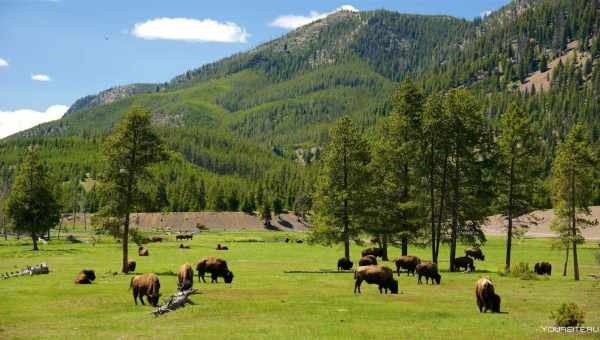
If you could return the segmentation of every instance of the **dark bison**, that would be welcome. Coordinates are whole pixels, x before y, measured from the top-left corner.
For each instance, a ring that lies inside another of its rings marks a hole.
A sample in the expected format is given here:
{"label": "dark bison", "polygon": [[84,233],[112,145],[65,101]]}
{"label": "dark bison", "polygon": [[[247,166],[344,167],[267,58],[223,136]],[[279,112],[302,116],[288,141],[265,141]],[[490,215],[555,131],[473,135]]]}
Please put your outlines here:
{"label": "dark bison", "polygon": [[300,244],[304,242],[303,240],[299,239],[300,240],[296,240],[296,243]]}
{"label": "dark bison", "polygon": [[350,270],[353,266],[353,262],[349,260],[350,259],[344,257],[339,259],[337,265],[337,269],[340,270]]}
{"label": "dark bison", "polygon": [[198,262],[196,269],[198,273],[199,281],[201,280],[205,283],[204,275],[206,272],[211,273],[211,282],[216,283],[218,277],[223,277],[226,284],[227,283],[231,283],[233,279],[233,273],[228,269],[227,262],[223,259],[211,256],[210,256]]}
{"label": "dark bison", "polygon": [[76,276],[75,283],[78,284],[91,284],[95,279],[96,278],[94,270],[83,270]]}
{"label": "dark bison", "polygon": [[494,286],[490,279],[486,277],[487,278],[481,278],[477,281],[475,290],[478,308],[479,308],[480,312],[487,312],[488,310],[494,313],[500,313],[500,304],[501,300],[499,296],[495,292]]}
{"label": "dark bison", "polygon": [[186,263],[181,266],[178,271],[178,289],[181,290],[187,290],[193,287],[193,272],[192,267],[190,264]]}
{"label": "dark bison", "polygon": [[128,259],[127,265],[128,267],[128,272],[134,272],[136,268],[136,261],[131,259]]}
{"label": "dark bison", "polygon": [[373,255],[365,255],[367,256],[363,256],[359,261],[359,266],[377,265],[377,260],[375,256]]}
{"label": "dark bison", "polygon": [[485,257],[480,248],[476,247],[472,247],[472,248],[465,250],[466,257],[467,256],[471,257],[474,259],[484,261]]}
{"label": "dark bison", "polygon": [[383,249],[381,248],[369,248],[362,251],[362,255],[363,257],[367,255],[372,255],[376,257],[382,257],[383,255]]}
{"label": "dark bison", "polygon": [[415,270],[417,265],[421,263],[421,261],[418,257],[414,256],[401,256],[394,261],[396,265],[397,273],[398,276],[400,276],[400,269],[406,269],[407,271],[407,277],[411,272],[414,277],[415,273]]}
{"label": "dark bison", "polygon": [[422,277],[425,276],[427,285],[429,283],[429,279],[431,279],[433,284],[435,279],[436,284],[440,284],[441,280],[441,276],[438,271],[437,265],[428,261],[427,263],[417,264],[416,271],[418,275],[418,284],[422,284]]}
{"label": "dark bison", "polygon": [[393,270],[382,265],[370,265],[368,266],[361,266],[354,272],[355,282],[354,294],[355,292],[361,293],[360,287],[362,282],[365,281],[369,284],[377,284],[381,294],[385,290],[386,295],[389,289],[392,294],[398,294],[398,281],[393,278]]}
{"label": "dark bison", "polygon": [[135,304],[137,305],[137,301],[138,295],[142,305],[146,305],[143,300],[143,296],[147,296],[147,301],[153,306],[157,306],[160,295],[160,284],[159,279],[157,275],[153,273],[146,273],[146,274],[134,276],[131,280],[130,285],[130,290],[133,290],[133,296]]}
{"label": "dark bison", "polygon": [[226,246],[221,246],[221,244],[218,244],[216,250],[228,250],[228,247]]}
{"label": "dark bison", "polygon": [[138,250],[138,255],[141,256],[149,256],[149,253],[148,249],[143,247],[139,247]]}
{"label": "dark bison", "polygon": [[454,263],[454,269],[456,270],[463,269],[466,271],[474,271],[475,269],[474,263],[473,259],[467,256],[463,256],[465,257],[461,257],[455,258]]}
{"label": "dark bison", "polygon": [[186,245],[185,247],[183,244],[180,244],[179,248],[182,249],[190,249],[190,246]]}
{"label": "dark bison", "polygon": [[291,240],[288,238],[286,238],[285,241],[285,243],[289,243]]}
{"label": "dark bison", "polygon": [[193,238],[193,234],[180,234],[176,235],[176,240],[192,240]]}
{"label": "dark bison", "polygon": [[547,275],[551,276],[552,266],[550,263],[546,262],[542,262],[540,263],[536,263],[534,267],[534,270],[536,274],[541,275]]}
{"label": "dark bison", "polygon": [[152,243],[153,242],[162,242],[163,240],[163,238],[162,237],[154,236],[151,238]]}

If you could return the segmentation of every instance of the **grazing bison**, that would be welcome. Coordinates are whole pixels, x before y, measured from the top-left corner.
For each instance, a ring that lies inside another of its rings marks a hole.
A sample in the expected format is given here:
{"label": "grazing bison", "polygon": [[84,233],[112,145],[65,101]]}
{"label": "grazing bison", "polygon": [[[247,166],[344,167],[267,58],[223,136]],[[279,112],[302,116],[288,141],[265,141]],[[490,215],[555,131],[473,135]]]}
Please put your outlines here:
{"label": "grazing bison", "polygon": [[162,242],[163,240],[163,238],[162,237],[154,236],[151,238],[152,243],[153,242]]}
{"label": "grazing bison", "polygon": [[135,271],[136,267],[136,261],[131,259],[128,259],[127,265],[128,267],[128,272],[132,272]]}
{"label": "grazing bison", "polygon": [[386,295],[389,289],[392,294],[398,294],[398,281],[393,278],[393,270],[382,265],[370,265],[368,266],[361,266],[354,272],[355,284],[354,293],[361,293],[360,287],[363,280],[370,284],[378,284],[380,293],[381,293],[385,290]]}
{"label": "grazing bison", "polygon": [[362,255],[363,257],[367,255],[372,255],[376,257],[382,257],[383,255],[383,249],[381,248],[369,248],[362,251]]}
{"label": "grazing bison", "polygon": [[401,256],[394,261],[396,265],[397,273],[398,276],[400,276],[400,269],[406,269],[407,271],[407,277],[411,272],[414,277],[415,273],[415,270],[417,265],[421,263],[421,261],[418,257],[414,256]]}
{"label": "grazing bison", "polygon": [[179,248],[182,249],[190,249],[190,246],[186,245],[185,247],[183,244],[180,244]]}
{"label": "grazing bison", "polygon": [[471,248],[466,250],[465,251],[466,256],[472,257],[474,259],[484,261],[485,257],[480,248],[476,247]]}
{"label": "grazing bison", "polygon": [[221,246],[221,244],[218,244],[216,250],[228,250],[228,247],[226,246]]}
{"label": "grazing bison", "polygon": [[95,279],[96,278],[94,270],[82,270],[77,276],[75,280],[76,285],[77,284],[91,284]]}
{"label": "grazing bison", "polygon": [[425,276],[427,285],[429,283],[429,279],[431,279],[433,284],[435,279],[436,284],[440,284],[441,280],[441,276],[438,271],[437,265],[428,261],[427,263],[418,264],[416,267],[416,271],[418,275],[418,284],[422,284],[422,277]]}
{"label": "grazing bison", "polygon": [[180,235],[176,235],[176,240],[192,240],[193,238],[193,234],[178,234]]}
{"label": "grazing bison", "polygon": [[377,260],[375,256],[373,255],[365,255],[367,256],[363,256],[359,261],[359,266],[377,265]]}
{"label": "grazing bison", "polygon": [[149,253],[148,249],[143,247],[139,247],[138,250],[138,255],[141,256],[149,256]]}
{"label": "grazing bison", "polygon": [[536,263],[534,267],[534,270],[536,274],[541,275],[547,275],[551,276],[552,266],[550,263],[546,262],[542,262],[540,263]]}
{"label": "grazing bison", "polygon": [[159,279],[157,275],[153,273],[146,273],[146,274],[134,276],[131,280],[130,285],[130,290],[133,290],[133,296],[135,304],[137,305],[137,301],[138,295],[142,305],[145,305],[143,298],[143,296],[147,296],[147,301],[153,306],[157,306],[160,295],[160,284]]}
{"label": "grazing bison", "polygon": [[223,259],[211,256],[210,256],[198,262],[196,269],[198,273],[199,281],[201,280],[206,283],[204,276],[205,272],[211,273],[211,283],[216,283],[219,276],[224,278],[225,283],[231,283],[233,279],[233,273],[228,269],[227,262]]}
{"label": "grazing bison", "polygon": [[285,243],[289,243],[291,240],[288,238],[286,238],[285,241]]}
{"label": "grazing bison", "polygon": [[296,243],[300,244],[304,242],[303,240],[299,239],[300,240],[296,240]]}
{"label": "grazing bison", "polygon": [[344,257],[339,259],[337,265],[337,269],[340,270],[350,270],[353,266],[353,262],[349,260],[350,259]]}
{"label": "grazing bison", "polygon": [[476,284],[476,290],[475,290],[478,308],[479,308],[480,312],[487,312],[488,310],[494,313],[500,313],[500,304],[501,300],[499,296],[495,292],[494,286],[489,278],[485,277],[478,280]]}
{"label": "grazing bison", "polygon": [[465,257],[461,257],[455,258],[454,263],[454,270],[464,269],[466,271],[474,271],[475,269],[473,259],[467,256],[463,256]]}
{"label": "grazing bison", "polygon": [[192,267],[190,264],[186,263],[181,266],[178,271],[178,290],[187,290],[193,287],[193,272]]}

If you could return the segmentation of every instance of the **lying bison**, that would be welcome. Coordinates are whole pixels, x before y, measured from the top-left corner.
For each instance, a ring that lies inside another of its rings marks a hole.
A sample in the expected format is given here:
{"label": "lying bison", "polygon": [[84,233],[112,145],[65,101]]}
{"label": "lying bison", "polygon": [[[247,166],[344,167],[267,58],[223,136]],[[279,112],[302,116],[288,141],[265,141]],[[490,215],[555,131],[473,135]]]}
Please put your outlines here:
{"label": "lying bison", "polygon": [[340,270],[348,270],[352,269],[353,265],[353,262],[349,260],[350,259],[344,257],[339,259],[337,265],[337,269]]}
{"label": "lying bison", "polygon": [[139,247],[138,250],[138,255],[141,256],[149,256],[149,253],[148,249],[143,247]]}
{"label": "lying bison", "polygon": [[227,246],[223,246],[220,244],[218,244],[216,250],[228,250],[228,247]]}
{"label": "lying bison", "polygon": [[471,257],[474,259],[484,261],[485,257],[480,248],[476,247],[472,247],[472,248],[465,250],[466,257],[467,256]]}
{"label": "lying bison", "polygon": [[551,276],[552,266],[550,263],[546,262],[542,262],[540,263],[536,263],[534,267],[534,272],[539,275],[547,275]]}
{"label": "lying bison", "polygon": [[142,305],[145,305],[143,298],[143,296],[147,296],[147,301],[153,306],[157,306],[160,295],[160,284],[159,279],[157,275],[153,273],[146,273],[146,274],[134,276],[131,280],[130,285],[130,290],[133,290],[133,296],[135,304],[137,305],[137,301],[138,295]]}
{"label": "lying bison", "polygon": [[433,285],[435,279],[436,284],[440,284],[441,280],[441,276],[438,271],[437,265],[428,261],[427,263],[417,264],[416,271],[418,275],[418,284],[422,284],[422,277],[425,276],[427,285],[429,283],[429,279],[431,279]]}
{"label": "lying bison", "polygon": [[359,261],[359,266],[377,265],[377,260],[375,256],[373,255],[365,255],[367,256],[363,256]]}
{"label": "lying bison", "polygon": [[362,256],[372,255],[376,257],[382,257],[383,255],[383,249],[374,247],[375,248],[369,248],[362,251]]}
{"label": "lying bison", "polygon": [[480,312],[487,312],[488,310],[494,313],[500,313],[500,304],[501,300],[499,296],[495,292],[494,286],[490,279],[486,277],[487,278],[481,278],[477,281],[475,290],[478,308],[479,308]]}
{"label": "lying bison", "polygon": [[193,284],[193,272],[192,267],[190,264],[186,263],[181,266],[178,271],[178,290],[187,290],[192,288]]}
{"label": "lying bison", "polygon": [[75,284],[91,284],[95,279],[96,278],[94,270],[83,270],[77,274],[75,281]]}
{"label": "lying bison", "polygon": [[474,271],[475,269],[474,263],[473,259],[467,256],[463,256],[465,257],[461,257],[455,258],[454,263],[454,270],[459,270],[463,269],[466,271]]}
{"label": "lying bison", "polygon": [[151,238],[151,242],[162,242],[163,240],[163,238],[162,237],[154,236]]}
{"label": "lying bison", "polygon": [[414,277],[415,273],[415,270],[417,265],[421,263],[421,261],[418,257],[414,256],[401,256],[394,261],[396,265],[397,273],[398,276],[400,276],[400,269],[404,269],[407,270],[407,277],[411,272]]}
{"label": "lying bison", "polygon": [[136,261],[131,259],[128,259],[127,265],[128,269],[128,272],[134,272],[136,268]]}
{"label": "lying bison", "polygon": [[365,281],[369,284],[377,284],[381,294],[385,290],[386,295],[389,289],[392,294],[398,294],[398,281],[393,278],[393,270],[382,265],[370,265],[368,266],[361,266],[354,272],[355,282],[354,294],[355,292],[361,293],[360,287],[362,282]]}
{"label": "lying bison", "polygon": [[190,246],[188,245],[184,246],[183,244],[180,244],[179,248],[182,249],[190,249]]}
{"label": "lying bison", "polygon": [[218,277],[223,277],[225,283],[231,283],[233,279],[233,273],[228,269],[227,262],[223,259],[211,256],[210,256],[198,262],[196,269],[198,273],[199,281],[201,280],[206,283],[204,276],[205,272],[211,273],[211,282],[216,283]]}

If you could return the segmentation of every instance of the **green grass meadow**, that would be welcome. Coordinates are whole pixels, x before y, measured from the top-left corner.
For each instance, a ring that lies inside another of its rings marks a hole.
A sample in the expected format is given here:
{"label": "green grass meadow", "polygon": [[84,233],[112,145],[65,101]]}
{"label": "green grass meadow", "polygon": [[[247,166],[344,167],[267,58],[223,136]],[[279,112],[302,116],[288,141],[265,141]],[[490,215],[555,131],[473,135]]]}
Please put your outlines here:
{"label": "green grass meadow", "polygon": [[[575,302],[586,312],[585,326],[600,327],[600,282],[587,276],[600,273],[600,267],[595,262],[594,253],[599,250],[597,242],[587,242],[579,252],[583,280],[574,282],[571,269],[567,277],[561,277],[564,252],[551,249],[552,241],[547,239],[525,239],[514,242],[513,263],[527,262],[532,266],[536,261],[546,260],[553,264],[553,277],[528,280],[498,275],[504,259],[504,240],[492,237],[483,248],[486,262],[476,261],[477,273],[446,273],[448,249],[442,248],[442,285],[417,285],[416,278],[402,274],[399,280],[400,295],[380,295],[376,286],[363,284],[361,296],[353,293],[354,280],[352,273],[310,274],[284,274],[285,270],[307,270],[334,269],[343,248],[282,242],[285,237],[303,238],[307,235],[270,232],[218,232],[210,231],[184,242],[192,247],[188,250],[179,249],[180,240],[149,244],[150,257],[138,257],[135,245],[129,249],[137,262],[137,273],[154,272],[159,274],[163,298],[176,291],[176,269],[186,261],[193,265],[205,256],[217,255],[226,259],[235,276],[233,285],[198,283],[197,276],[193,285],[202,293],[191,298],[196,304],[156,318],[151,315],[152,307],[135,305],[128,287],[132,275],[111,275],[120,269],[120,245],[107,237],[94,245],[52,241],[34,253],[28,240],[0,240],[0,272],[14,271],[25,266],[48,262],[51,271],[49,275],[13,278],[0,281],[0,339],[60,338],[125,339],[145,338],[312,339],[320,338],[365,339],[492,339],[551,338],[560,336],[543,332],[542,326],[551,326],[550,312],[557,309],[562,302]],[[474,284],[481,275],[491,277],[502,300],[502,314],[479,313],[475,303]],[[91,285],[76,285],[72,282],[79,271],[87,268],[96,270],[97,280]],[[411,247],[408,252],[430,260],[430,249]],[[222,253],[214,250],[217,243],[226,245],[231,249]],[[352,257],[356,264],[361,248],[353,245]],[[399,255],[399,248],[390,248],[391,259]]]}

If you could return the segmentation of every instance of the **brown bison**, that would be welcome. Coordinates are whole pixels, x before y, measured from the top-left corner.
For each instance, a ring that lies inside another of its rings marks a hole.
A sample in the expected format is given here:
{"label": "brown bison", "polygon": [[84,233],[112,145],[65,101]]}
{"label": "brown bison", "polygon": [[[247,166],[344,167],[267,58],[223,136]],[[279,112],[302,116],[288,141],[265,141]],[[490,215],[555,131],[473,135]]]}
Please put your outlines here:
{"label": "brown bison", "polygon": [[154,236],[151,238],[151,242],[162,242],[163,240],[163,238],[162,237]]}
{"label": "brown bison", "polygon": [[478,308],[479,308],[480,312],[487,312],[488,310],[494,313],[500,313],[500,304],[501,300],[499,296],[495,292],[494,286],[489,278],[485,277],[478,280],[476,284],[476,290],[475,290]]}
{"label": "brown bison", "polygon": [[361,266],[354,272],[355,284],[354,293],[361,293],[360,287],[363,280],[370,284],[377,284],[381,294],[385,290],[386,295],[389,289],[392,294],[398,294],[398,281],[393,278],[393,270],[382,265],[370,265],[368,266]]}
{"label": "brown bison", "polygon": [[179,248],[182,249],[190,249],[190,246],[186,245],[185,247],[183,244],[180,244]]}
{"label": "brown bison", "polygon": [[421,261],[418,257],[414,256],[401,256],[394,261],[396,265],[397,273],[398,276],[400,276],[400,269],[406,269],[407,271],[407,277],[411,272],[414,277],[415,273],[415,270],[417,265],[421,263]]}
{"label": "brown bison", "polygon": [[94,270],[83,270],[76,276],[75,283],[76,284],[91,284],[95,279],[96,278]]}
{"label": "brown bison", "polygon": [[551,276],[552,266],[550,263],[546,262],[542,262],[540,263],[536,263],[534,267],[534,272],[539,275],[547,275]]}
{"label": "brown bison", "polygon": [[148,273],[141,275],[137,275],[132,278],[130,284],[130,290],[133,290],[133,296],[135,304],[137,305],[137,301],[138,295],[142,305],[145,305],[143,298],[143,296],[147,296],[147,301],[153,306],[157,306],[160,295],[160,284],[159,279],[157,275],[153,273]]}
{"label": "brown bison", "polygon": [[178,290],[187,290],[192,288],[193,284],[193,270],[191,265],[187,263],[181,266],[178,271]]}
{"label": "brown bison", "polygon": [[139,247],[138,250],[138,255],[141,256],[149,256],[149,253],[148,249],[143,247]]}
{"label": "brown bison", "polygon": [[369,248],[362,251],[362,256],[372,255],[376,257],[382,257],[383,255],[383,249],[381,248]]}
{"label": "brown bison", "polygon": [[216,283],[219,276],[224,278],[225,283],[231,283],[233,279],[233,273],[228,269],[227,262],[223,259],[211,256],[210,256],[198,262],[196,269],[198,273],[199,281],[201,280],[206,283],[204,276],[205,272],[211,273],[211,283]]}
{"label": "brown bison", "polygon": [[228,250],[228,247],[226,246],[221,246],[221,244],[218,244],[216,250]]}
{"label": "brown bison", "polygon": [[350,270],[353,266],[353,262],[349,260],[350,259],[344,257],[339,259],[337,265],[337,269],[340,270]]}
{"label": "brown bison", "polygon": [[359,266],[377,265],[377,260],[375,256],[373,255],[365,255],[367,256],[363,256],[359,261]]}
{"label": "brown bison", "polygon": [[471,257],[474,259],[484,261],[485,257],[480,248],[476,247],[472,247],[472,248],[465,250],[466,257],[467,256]]}
{"label": "brown bison", "polygon": [[475,269],[474,263],[473,259],[467,256],[463,256],[465,257],[461,257],[455,258],[454,263],[454,270],[458,270],[463,269],[466,271],[474,271]]}
{"label": "brown bison", "polygon": [[132,272],[135,271],[136,267],[136,261],[131,259],[128,259],[127,265],[128,267],[128,272]]}
{"label": "brown bison", "polygon": [[428,261],[427,263],[418,264],[416,267],[416,271],[418,275],[418,284],[422,284],[422,277],[425,276],[427,285],[429,283],[429,279],[431,279],[433,285],[435,279],[436,284],[440,284],[441,280],[441,276],[438,271],[437,265]]}

